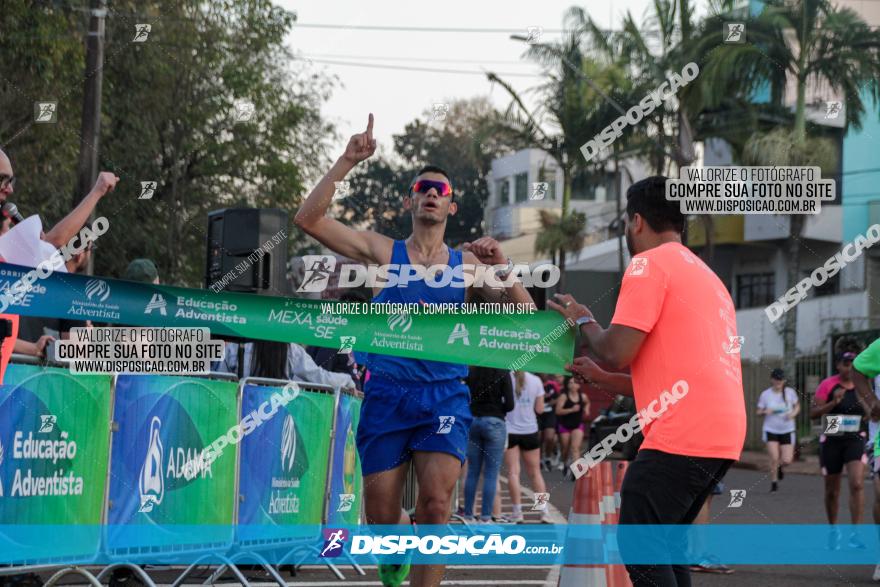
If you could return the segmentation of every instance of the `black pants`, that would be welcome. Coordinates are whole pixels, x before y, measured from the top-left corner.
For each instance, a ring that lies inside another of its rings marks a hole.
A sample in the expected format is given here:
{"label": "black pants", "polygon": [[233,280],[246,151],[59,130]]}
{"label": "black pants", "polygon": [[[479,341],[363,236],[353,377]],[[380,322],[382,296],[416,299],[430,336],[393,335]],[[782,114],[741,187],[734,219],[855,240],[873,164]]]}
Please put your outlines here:
{"label": "black pants", "polygon": [[621,505],[618,534],[620,552],[624,560],[637,560],[641,556],[649,556],[655,561],[669,560],[671,564],[627,564],[626,567],[634,587],[687,587],[691,585],[688,566],[672,565],[671,561],[686,550],[687,544],[682,542],[682,534],[667,535],[654,529],[627,531],[625,525],[686,525],[692,523],[716,483],[722,479],[733,461],[728,459],[693,457],[671,454],[643,448],[629,466],[621,490]]}

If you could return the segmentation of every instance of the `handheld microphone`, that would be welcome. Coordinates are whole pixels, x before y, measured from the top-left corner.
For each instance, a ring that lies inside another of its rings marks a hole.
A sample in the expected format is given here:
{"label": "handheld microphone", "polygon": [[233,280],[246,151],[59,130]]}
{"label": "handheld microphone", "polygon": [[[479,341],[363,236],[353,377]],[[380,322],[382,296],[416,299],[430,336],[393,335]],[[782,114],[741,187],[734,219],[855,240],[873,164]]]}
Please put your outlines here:
{"label": "handheld microphone", "polygon": [[19,212],[17,207],[14,203],[6,202],[0,209],[0,213],[2,213],[3,217],[11,219],[13,226],[25,220]]}

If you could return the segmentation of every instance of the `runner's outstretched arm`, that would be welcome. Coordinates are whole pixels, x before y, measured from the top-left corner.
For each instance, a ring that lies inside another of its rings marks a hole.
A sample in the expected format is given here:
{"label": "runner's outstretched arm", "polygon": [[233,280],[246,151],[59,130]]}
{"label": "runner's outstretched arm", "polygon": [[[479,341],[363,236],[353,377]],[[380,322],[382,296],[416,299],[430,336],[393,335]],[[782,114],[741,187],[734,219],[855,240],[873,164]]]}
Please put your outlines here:
{"label": "runner's outstretched arm", "polygon": [[302,230],[336,253],[366,263],[387,263],[393,240],[372,231],[355,230],[326,215],[336,189],[335,182],[342,181],[357,164],[372,156],[376,149],[376,141],[372,135],[374,115],[370,114],[366,131],[352,136],[343,154],[314,188],[306,199],[294,218],[294,224]]}

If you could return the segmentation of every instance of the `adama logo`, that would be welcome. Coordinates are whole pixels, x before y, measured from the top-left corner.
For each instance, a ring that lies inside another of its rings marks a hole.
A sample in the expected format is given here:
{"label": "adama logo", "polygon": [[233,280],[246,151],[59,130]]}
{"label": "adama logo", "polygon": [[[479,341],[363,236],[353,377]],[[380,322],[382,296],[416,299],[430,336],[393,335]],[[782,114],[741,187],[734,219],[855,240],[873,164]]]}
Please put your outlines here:
{"label": "adama logo", "polygon": [[164,454],[163,446],[159,437],[159,431],[161,427],[161,420],[154,415],[150,425],[149,444],[139,479],[140,505],[138,512],[148,513],[152,511],[154,506],[161,504],[164,494],[164,480],[162,472],[162,467]]}

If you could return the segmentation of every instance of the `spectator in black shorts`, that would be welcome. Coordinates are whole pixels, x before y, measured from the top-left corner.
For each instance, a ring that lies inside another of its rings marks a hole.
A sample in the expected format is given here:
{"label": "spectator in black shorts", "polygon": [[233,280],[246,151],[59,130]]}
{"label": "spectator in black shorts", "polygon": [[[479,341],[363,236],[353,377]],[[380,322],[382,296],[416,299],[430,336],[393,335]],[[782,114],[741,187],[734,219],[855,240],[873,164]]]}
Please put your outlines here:
{"label": "spectator in black shorts", "polygon": [[564,465],[557,451],[557,418],[555,412],[555,403],[560,393],[562,376],[549,374],[544,377],[544,412],[538,416],[539,430],[541,436],[542,450],[542,469],[549,472],[556,466],[561,469]]}
{"label": "spectator in black shorts", "polygon": [[[545,493],[546,489],[540,466],[540,443],[537,419],[537,415],[542,413],[544,408],[544,391],[539,378],[531,373],[516,371],[513,376],[514,398],[515,408],[506,414],[507,436],[508,440],[504,458],[508,473],[509,489],[513,506],[512,520],[518,523],[523,522],[520,481],[520,454],[524,462],[526,471],[532,482],[532,487],[536,493]],[[542,522],[546,520],[542,515]]]}

